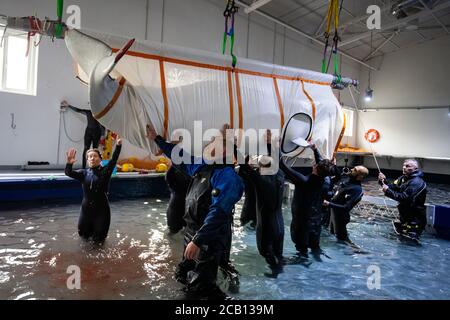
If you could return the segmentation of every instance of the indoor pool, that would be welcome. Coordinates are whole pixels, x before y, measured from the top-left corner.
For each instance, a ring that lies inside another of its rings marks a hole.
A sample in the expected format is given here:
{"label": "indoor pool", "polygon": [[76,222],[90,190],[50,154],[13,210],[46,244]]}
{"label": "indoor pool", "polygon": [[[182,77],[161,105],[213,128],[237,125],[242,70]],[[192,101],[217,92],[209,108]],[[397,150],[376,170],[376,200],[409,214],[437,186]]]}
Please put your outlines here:
{"label": "indoor pool", "polygon": [[[79,239],[76,228],[80,204],[64,204],[38,205],[27,209],[0,211],[0,299],[184,299],[182,286],[174,280],[173,275],[176,266],[182,255],[182,234],[171,236],[167,233],[165,211],[168,199],[140,199],[111,201],[112,218],[109,235],[105,244],[100,248]],[[238,220],[242,201],[236,207],[232,254],[232,259],[240,273],[240,292],[232,296],[241,299],[450,299],[450,279],[448,273],[450,262],[450,242],[425,234],[419,247],[400,242],[392,233],[390,220],[355,213],[349,226],[350,237],[365,253],[356,253],[347,246],[340,244],[325,230],[322,235],[322,247],[325,252],[321,262],[313,259],[303,264],[288,263],[277,278],[265,277],[269,270],[263,258],[257,253],[255,231],[249,227],[241,227]],[[285,257],[290,258],[296,253],[289,234],[290,208],[286,203],[284,207],[285,226]],[[69,289],[66,283],[71,274],[67,273],[69,266],[79,266],[81,273],[81,289]],[[374,268],[379,271],[379,286],[368,286],[368,277],[372,277]]]}

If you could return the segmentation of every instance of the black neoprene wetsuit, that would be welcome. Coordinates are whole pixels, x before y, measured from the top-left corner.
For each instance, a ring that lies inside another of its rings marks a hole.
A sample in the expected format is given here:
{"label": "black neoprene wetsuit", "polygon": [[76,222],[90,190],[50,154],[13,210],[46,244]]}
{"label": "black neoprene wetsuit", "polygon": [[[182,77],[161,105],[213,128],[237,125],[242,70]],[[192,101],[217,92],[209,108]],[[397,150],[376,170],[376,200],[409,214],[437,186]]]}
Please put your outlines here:
{"label": "black neoprene wetsuit", "polygon": [[101,125],[94,117],[90,110],[80,109],[70,105],[68,107],[75,112],[80,113],[85,115],[87,119],[87,126],[85,132],[84,139],[83,162],[83,168],[86,168],[86,153],[90,148],[92,143],[92,148],[98,148],[101,135],[102,135],[103,129]]}
{"label": "black neoprene wetsuit", "polygon": [[[292,216],[291,229],[291,238],[295,245],[297,250],[302,254],[307,254],[308,247],[316,252],[320,251],[320,239],[321,227],[323,195],[322,188],[323,188],[324,178],[315,174],[311,174],[306,176],[287,166],[284,161],[280,161],[280,166],[284,173],[286,178],[290,180],[295,186],[294,194],[291,205]],[[314,149],[315,161],[317,163],[322,159],[318,151]]]}
{"label": "black neoprene wetsuit", "polygon": [[100,242],[104,240],[107,236],[110,224],[110,208],[107,194],[109,190],[109,184],[112,173],[114,169],[121,150],[121,146],[117,145],[112,157],[105,167],[100,166],[93,168],[73,170],[73,164],[66,164],[65,173],[68,176],[81,182],[83,191],[83,197],[78,225],[78,232],[80,236],[86,239],[91,238],[95,241]]}
{"label": "black neoprene wetsuit", "polygon": [[176,168],[173,164],[167,172],[165,178],[167,184],[170,191],[170,197],[168,206],[167,211],[167,224],[169,229],[172,233],[176,233],[183,228],[186,224],[183,218],[185,211],[185,200],[187,192],[191,179],[185,172],[180,169]]}
{"label": "black neoprene wetsuit", "polygon": [[335,234],[338,240],[349,241],[346,225],[350,222],[350,212],[355,205],[362,199],[363,193],[361,182],[351,178],[349,180],[342,182],[339,186],[337,191],[329,203],[329,205],[331,212],[331,225],[330,227],[331,233]]}

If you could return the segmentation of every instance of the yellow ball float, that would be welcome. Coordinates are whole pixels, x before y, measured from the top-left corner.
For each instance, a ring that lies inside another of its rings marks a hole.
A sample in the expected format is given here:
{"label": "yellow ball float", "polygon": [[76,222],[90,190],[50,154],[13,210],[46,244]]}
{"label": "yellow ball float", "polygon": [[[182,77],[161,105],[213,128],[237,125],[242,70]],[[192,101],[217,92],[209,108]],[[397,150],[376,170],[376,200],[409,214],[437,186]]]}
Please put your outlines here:
{"label": "yellow ball float", "polygon": [[160,163],[156,165],[156,172],[161,173],[163,173],[167,171],[168,170],[168,166],[164,163]]}
{"label": "yellow ball float", "polygon": [[126,163],[122,165],[122,171],[125,172],[131,172],[135,169],[134,168],[133,164],[129,163]]}

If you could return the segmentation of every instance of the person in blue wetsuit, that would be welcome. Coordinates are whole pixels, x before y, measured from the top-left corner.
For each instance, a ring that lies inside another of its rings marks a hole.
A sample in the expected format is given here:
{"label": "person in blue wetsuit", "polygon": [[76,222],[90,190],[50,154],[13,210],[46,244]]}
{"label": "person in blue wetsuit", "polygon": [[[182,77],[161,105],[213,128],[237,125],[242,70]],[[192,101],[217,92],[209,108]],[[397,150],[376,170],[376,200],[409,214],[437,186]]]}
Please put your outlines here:
{"label": "person in blue wetsuit", "polygon": [[[217,274],[219,266],[225,264],[229,256],[232,233],[233,210],[235,203],[239,201],[243,193],[244,187],[242,180],[234,171],[234,164],[217,164],[218,160],[212,164],[208,164],[202,159],[196,163],[194,157],[190,157],[190,163],[174,164],[188,174],[192,179],[187,191],[184,219],[186,223],[183,258],[177,267],[176,280],[186,285],[188,295],[192,298],[207,299],[223,299],[227,298],[226,294],[220,290],[216,283]],[[172,153],[175,145],[167,142],[151,127],[147,125],[147,137],[155,142],[164,153],[173,160]],[[223,138],[218,138],[219,144]]]}
{"label": "person in blue wetsuit", "polygon": [[116,142],[116,147],[111,159],[105,167],[101,166],[101,162],[102,158],[98,149],[91,149],[86,152],[86,156],[88,165],[88,169],[73,170],[73,165],[76,161],[76,150],[72,148],[67,153],[67,162],[65,170],[66,175],[81,182],[83,191],[83,197],[78,225],[78,233],[82,238],[87,239],[91,238],[96,242],[103,242],[108,233],[110,224],[110,208],[107,194],[109,190],[110,179],[120,153],[122,141],[119,137]]}
{"label": "person in blue wetsuit", "polygon": [[320,247],[321,221],[322,217],[323,189],[324,178],[330,173],[330,169],[333,165],[331,161],[327,159],[323,159],[314,144],[310,143],[310,147],[314,150],[315,163],[311,174],[306,176],[286,165],[284,161],[280,161],[280,166],[286,176],[295,186],[294,194],[291,205],[292,216],[291,229],[291,237],[300,256],[306,258],[308,257],[308,248],[310,248],[314,257],[320,259],[321,250]]}

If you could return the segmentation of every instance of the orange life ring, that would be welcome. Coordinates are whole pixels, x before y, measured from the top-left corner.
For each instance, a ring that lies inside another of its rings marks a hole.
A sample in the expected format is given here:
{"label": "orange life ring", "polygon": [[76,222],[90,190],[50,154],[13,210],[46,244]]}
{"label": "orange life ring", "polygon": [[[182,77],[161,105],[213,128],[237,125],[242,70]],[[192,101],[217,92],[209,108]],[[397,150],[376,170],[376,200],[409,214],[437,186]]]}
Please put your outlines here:
{"label": "orange life ring", "polygon": [[380,133],[375,129],[369,129],[365,134],[365,139],[369,142],[373,143],[379,140],[380,136]]}

